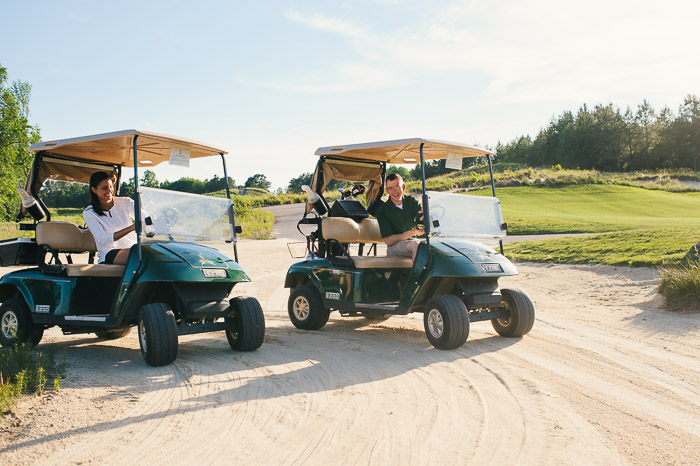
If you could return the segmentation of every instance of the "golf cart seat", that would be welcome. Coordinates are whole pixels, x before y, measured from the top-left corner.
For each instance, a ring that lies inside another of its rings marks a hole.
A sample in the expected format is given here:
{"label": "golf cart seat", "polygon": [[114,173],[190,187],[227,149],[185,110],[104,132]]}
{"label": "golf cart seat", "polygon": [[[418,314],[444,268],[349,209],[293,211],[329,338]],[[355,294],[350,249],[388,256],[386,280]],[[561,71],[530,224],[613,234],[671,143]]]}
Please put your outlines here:
{"label": "golf cart seat", "polygon": [[[321,226],[322,235],[326,241],[334,241],[340,243],[383,243],[379,228],[378,221],[375,219],[365,218],[358,222],[350,218],[338,217],[327,217],[323,219]],[[361,269],[378,268],[410,268],[413,266],[411,257],[387,256],[352,256],[348,255],[344,257],[350,260],[355,268]]]}
{"label": "golf cart seat", "polygon": [[[66,222],[50,222],[38,222],[36,229],[36,240],[38,247],[38,262],[40,270],[44,273],[52,275],[103,277],[121,277],[125,268],[123,265],[97,264],[91,263],[97,250],[93,235],[86,229],[79,229],[76,225]],[[71,253],[86,253],[90,253],[90,264],[72,264]],[[58,253],[66,254],[68,264],[61,263]],[[49,261],[55,263],[47,263],[46,258],[47,252],[50,256]]]}

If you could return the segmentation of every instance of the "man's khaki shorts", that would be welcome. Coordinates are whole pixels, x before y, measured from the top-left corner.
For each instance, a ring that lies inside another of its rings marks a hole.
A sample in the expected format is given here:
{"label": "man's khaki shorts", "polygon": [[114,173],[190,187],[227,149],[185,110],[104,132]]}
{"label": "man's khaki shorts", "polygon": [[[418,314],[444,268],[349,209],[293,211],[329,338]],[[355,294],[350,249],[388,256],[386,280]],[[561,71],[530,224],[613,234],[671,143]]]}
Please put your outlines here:
{"label": "man's khaki shorts", "polygon": [[404,240],[397,243],[387,248],[387,256],[393,256],[412,257],[411,251],[409,248],[409,244],[414,243],[419,243],[419,240],[410,239],[412,240]]}

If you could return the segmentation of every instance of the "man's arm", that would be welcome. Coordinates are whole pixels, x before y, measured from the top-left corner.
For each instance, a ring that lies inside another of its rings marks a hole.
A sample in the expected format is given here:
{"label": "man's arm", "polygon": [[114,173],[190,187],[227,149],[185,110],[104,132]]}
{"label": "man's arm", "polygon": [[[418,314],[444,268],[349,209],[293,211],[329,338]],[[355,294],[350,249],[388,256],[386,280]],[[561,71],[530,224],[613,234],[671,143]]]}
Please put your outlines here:
{"label": "man's arm", "polygon": [[391,246],[401,241],[406,240],[414,236],[419,236],[424,234],[424,229],[420,227],[414,227],[414,228],[405,232],[398,234],[391,235],[383,238],[383,239],[387,246]]}

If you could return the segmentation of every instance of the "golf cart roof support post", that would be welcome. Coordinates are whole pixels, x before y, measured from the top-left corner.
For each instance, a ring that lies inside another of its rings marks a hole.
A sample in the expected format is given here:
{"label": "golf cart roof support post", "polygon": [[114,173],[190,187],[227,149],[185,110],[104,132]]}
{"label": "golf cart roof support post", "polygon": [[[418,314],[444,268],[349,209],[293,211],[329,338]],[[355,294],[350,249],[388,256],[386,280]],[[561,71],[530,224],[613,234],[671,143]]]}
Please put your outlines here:
{"label": "golf cart roof support post", "polygon": [[[496,197],[495,184],[494,172],[493,171],[492,157],[491,155],[487,155],[487,157],[489,168],[491,180],[492,193],[493,197]],[[502,256],[504,253],[503,243],[503,239],[499,237],[499,242],[500,252]]]}
{"label": "golf cart roof support post", "polygon": [[[39,171],[39,167],[40,163],[43,158],[43,154],[40,151],[35,157],[32,166],[31,170],[31,174],[25,186],[26,191],[35,198],[46,214],[46,221],[51,221],[51,215],[50,211],[38,195],[34,188],[34,184],[29,181],[35,179]],[[22,213],[22,209],[21,206],[18,215],[16,218],[16,222],[19,222],[28,215]],[[33,223],[37,223],[36,221]]]}
{"label": "golf cart roof support post", "polygon": [[323,165],[326,160],[326,156],[321,156],[318,161],[317,166],[318,177],[316,185],[312,187],[313,191],[316,192],[324,205],[327,211],[330,212],[330,206],[329,204],[321,192],[321,189],[323,185],[324,180]]}
{"label": "golf cart roof support post", "polygon": [[140,215],[141,203],[138,179],[137,142],[138,134],[135,134],[132,141],[133,153],[134,177],[134,197],[135,211],[134,215],[135,221],[135,229],[137,241],[138,264],[135,270],[135,275],[139,268],[142,260],[141,241],[140,235],[141,233],[141,220]]}
{"label": "golf cart roof support post", "polygon": [[495,184],[494,174],[493,170],[492,157],[491,155],[487,155],[487,157],[489,168],[491,180],[492,193],[493,197],[496,197]]}
{"label": "golf cart roof support post", "polygon": [[[422,190],[423,219],[429,219],[429,197],[426,188],[425,165],[423,150],[424,143],[420,143],[420,160],[421,168]],[[429,221],[424,221],[427,253],[427,261],[423,271],[425,273],[431,262],[430,237],[430,228]]]}
{"label": "golf cart roof support post", "polygon": [[[236,232],[235,213],[233,208],[231,207],[229,211],[232,239],[234,256],[234,260],[238,263],[237,247],[236,242]],[[225,184],[225,188],[227,199],[231,200],[229,183],[228,181],[227,168],[225,160],[224,153],[220,152],[221,157],[223,166]]]}

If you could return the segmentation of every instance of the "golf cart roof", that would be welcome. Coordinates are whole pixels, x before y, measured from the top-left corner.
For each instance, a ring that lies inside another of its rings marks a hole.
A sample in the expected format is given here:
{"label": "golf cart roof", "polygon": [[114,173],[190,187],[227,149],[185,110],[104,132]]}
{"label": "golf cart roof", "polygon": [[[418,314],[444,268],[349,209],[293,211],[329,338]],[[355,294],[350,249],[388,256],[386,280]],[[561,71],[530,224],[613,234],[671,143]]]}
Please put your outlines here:
{"label": "golf cart roof", "polygon": [[322,147],[316,150],[315,154],[321,156],[340,156],[346,159],[383,162],[394,164],[415,164],[420,162],[420,147],[423,143],[423,156],[425,160],[438,159],[446,159],[448,154],[454,154],[464,157],[476,157],[490,155],[494,155],[494,152],[474,146],[460,143],[418,138],[405,139],[345,145]]}
{"label": "golf cart roof", "polygon": [[129,167],[133,167],[133,137],[137,135],[138,166],[152,167],[170,159],[171,149],[189,150],[189,158],[196,158],[222,154],[227,154],[224,150],[199,142],[178,137],[130,129],[126,130],[67,139],[39,142],[31,145],[28,151],[36,153],[42,152],[93,162],[100,162]]}

